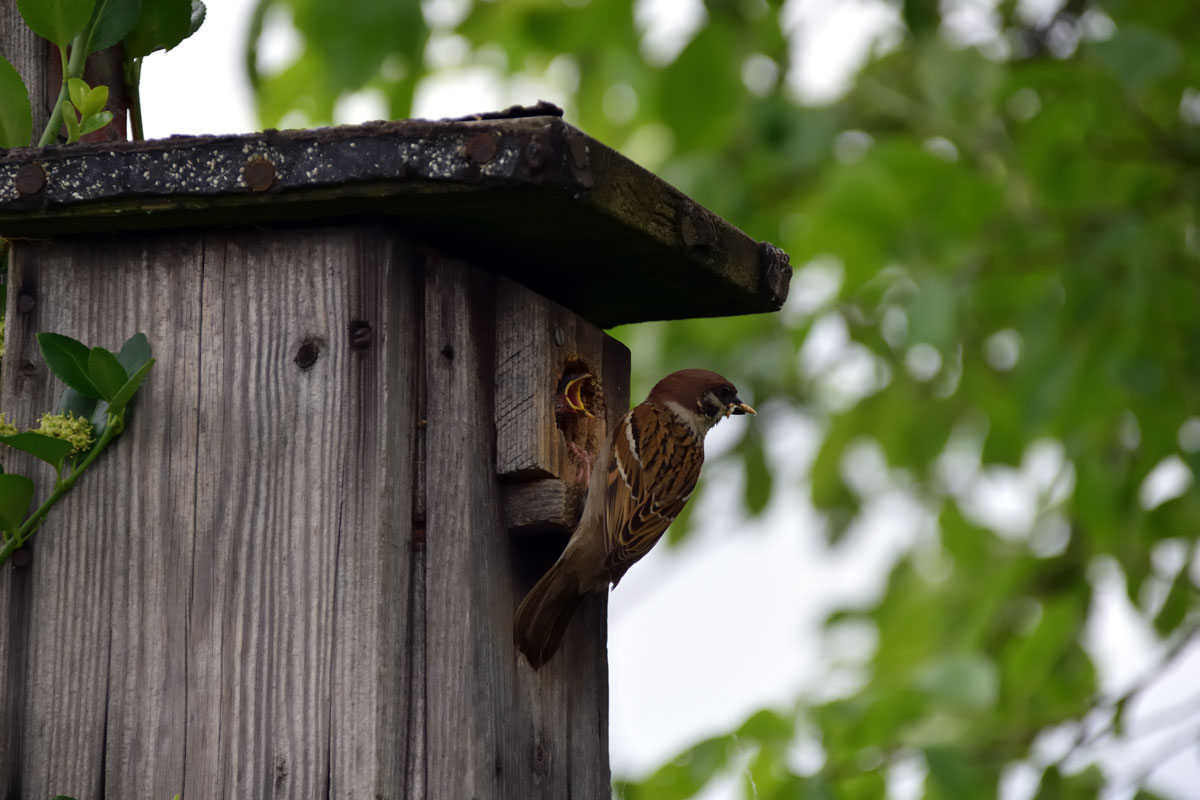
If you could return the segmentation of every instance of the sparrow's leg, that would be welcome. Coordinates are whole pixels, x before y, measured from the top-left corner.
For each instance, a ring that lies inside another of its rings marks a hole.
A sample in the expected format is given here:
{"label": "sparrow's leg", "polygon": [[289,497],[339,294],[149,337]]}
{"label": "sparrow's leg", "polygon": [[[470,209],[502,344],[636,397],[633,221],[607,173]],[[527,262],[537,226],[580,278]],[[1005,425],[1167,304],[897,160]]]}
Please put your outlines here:
{"label": "sparrow's leg", "polygon": [[576,479],[576,483],[586,487],[590,482],[592,463],[592,459],[583,448],[575,442],[568,440],[567,444],[579,467]]}

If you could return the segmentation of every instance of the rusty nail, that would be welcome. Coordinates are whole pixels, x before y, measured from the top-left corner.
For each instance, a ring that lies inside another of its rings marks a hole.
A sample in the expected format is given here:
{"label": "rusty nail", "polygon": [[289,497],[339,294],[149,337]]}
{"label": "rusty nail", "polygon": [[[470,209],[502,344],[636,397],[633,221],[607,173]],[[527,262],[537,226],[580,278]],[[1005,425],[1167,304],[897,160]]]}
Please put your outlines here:
{"label": "rusty nail", "polygon": [[680,216],[679,221],[679,231],[684,244],[688,247],[694,246],[696,242],[695,227],[693,222],[690,216],[685,214]]}
{"label": "rusty nail", "polygon": [[683,203],[676,209],[678,231],[685,246],[690,247],[710,246],[716,242],[716,231],[713,223],[703,210],[690,208],[688,204]]}
{"label": "rusty nail", "polygon": [[553,333],[554,342],[558,346],[562,346],[565,341],[565,335],[561,326],[555,326]]}
{"label": "rusty nail", "polygon": [[243,169],[243,177],[248,187],[255,192],[267,191],[274,183],[276,178],[275,165],[270,161],[261,157],[254,157],[247,161]]}
{"label": "rusty nail", "polygon": [[539,141],[533,140],[526,145],[524,152],[524,157],[527,163],[532,167],[536,169],[542,165],[544,158],[545,149]]}
{"label": "rusty nail", "polygon": [[23,360],[18,368],[18,373],[23,377],[27,378],[33,376],[36,371],[36,365],[31,361],[27,360]]}
{"label": "rusty nail", "polygon": [[35,308],[36,304],[35,297],[31,294],[27,293],[23,293],[18,296],[16,304],[17,310],[22,313],[29,313]]}
{"label": "rusty nail", "polygon": [[369,349],[373,336],[373,332],[369,323],[361,320],[355,320],[350,323],[350,349],[361,350]]}
{"label": "rusty nail", "polygon": [[466,144],[467,153],[471,160],[478,164],[483,164],[492,160],[496,154],[497,148],[496,140],[491,134],[481,132],[471,137]]}
{"label": "rusty nail", "polygon": [[294,361],[300,369],[306,370],[312,367],[315,363],[319,354],[319,347],[317,343],[311,340],[302,343],[295,356]]}
{"label": "rusty nail", "polygon": [[31,563],[32,555],[29,547],[22,547],[11,554],[11,558],[14,568],[25,568]]}
{"label": "rusty nail", "polygon": [[20,195],[31,195],[39,193],[45,187],[46,177],[44,169],[40,164],[25,164],[17,170],[14,180],[15,187]]}
{"label": "rusty nail", "polygon": [[455,354],[453,346],[450,344],[445,344],[440,352],[443,356],[449,360],[453,360]]}

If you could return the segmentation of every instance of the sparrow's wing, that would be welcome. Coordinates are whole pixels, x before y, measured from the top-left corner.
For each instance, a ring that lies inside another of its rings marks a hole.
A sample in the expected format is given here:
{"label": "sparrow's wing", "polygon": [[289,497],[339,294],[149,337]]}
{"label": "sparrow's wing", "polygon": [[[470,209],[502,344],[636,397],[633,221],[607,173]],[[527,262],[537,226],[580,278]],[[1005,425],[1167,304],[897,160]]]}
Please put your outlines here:
{"label": "sparrow's wing", "polygon": [[608,552],[607,562],[614,585],[628,568],[649,551],[686,503],[698,480],[703,460],[703,444],[692,430],[678,421],[674,414],[660,406],[644,403],[629,411],[614,431],[606,480],[606,500],[605,509]]}

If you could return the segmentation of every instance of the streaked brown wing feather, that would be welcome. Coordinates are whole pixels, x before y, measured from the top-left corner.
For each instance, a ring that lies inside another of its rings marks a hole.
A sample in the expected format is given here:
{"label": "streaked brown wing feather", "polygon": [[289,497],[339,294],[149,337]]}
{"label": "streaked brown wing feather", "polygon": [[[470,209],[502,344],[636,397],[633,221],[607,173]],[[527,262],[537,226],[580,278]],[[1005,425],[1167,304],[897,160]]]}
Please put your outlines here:
{"label": "streaked brown wing feather", "polygon": [[657,405],[643,404],[631,409],[613,433],[612,454],[606,478],[606,530],[608,538],[608,566],[615,585],[628,568],[650,550],[686,503],[696,485],[703,463],[703,447],[693,432],[677,425],[671,412]]}

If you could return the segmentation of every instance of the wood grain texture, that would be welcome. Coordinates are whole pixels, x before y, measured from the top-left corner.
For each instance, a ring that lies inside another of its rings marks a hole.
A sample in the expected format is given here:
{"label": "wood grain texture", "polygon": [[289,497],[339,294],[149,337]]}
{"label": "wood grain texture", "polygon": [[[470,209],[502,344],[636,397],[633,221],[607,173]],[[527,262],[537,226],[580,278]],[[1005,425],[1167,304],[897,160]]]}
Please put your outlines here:
{"label": "wood grain texture", "polygon": [[[553,664],[534,673],[510,642],[512,610],[544,564],[531,563],[504,527],[496,469],[494,399],[496,278],[418,247],[379,226],[306,228],[18,242],[10,275],[10,301],[27,292],[37,300],[30,313],[11,312],[2,379],[7,411],[25,422],[53,404],[59,391],[37,352],[33,333],[50,329],[113,348],[136,329],[148,333],[157,360],[124,435],[56,509],[34,542],[29,567],[0,569],[0,793],[13,800],[67,794],[79,798],[329,798],[608,799],[605,597],[588,600]],[[16,456],[4,466],[38,476],[41,497],[48,491],[49,473]],[[605,393],[627,403],[626,374],[605,383]],[[350,330],[371,326],[365,349],[351,346]],[[310,367],[296,357],[303,347],[317,353]],[[628,354],[619,346],[605,357],[619,365]]]}
{"label": "wood grain texture", "polygon": [[505,709],[508,716],[522,710],[513,706],[514,656],[507,632],[514,604],[500,567],[509,555],[501,524],[497,485],[492,473],[494,458],[490,379],[493,356],[490,338],[494,279],[462,263],[431,258],[427,266],[425,290],[425,362],[428,398],[426,434],[426,701],[426,797],[430,800],[466,800],[518,796],[502,790],[507,780],[519,778],[506,728],[512,721],[504,712],[480,717],[479,709]]}
{"label": "wood grain texture", "polygon": [[[496,283],[496,396],[495,409],[497,472],[507,479],[557,478],[575,482],[579,471],[578,459],[569,452],[565,438],[556,427],[553,397],[564,372],[590,372],[601,383],[620,367],[620,359],[610,367],[605,360],[625,349],[594,326],[555,303],[503,277]],[[605,416],[610,407],[624,409],[620,395],[609,399],[605,390],[601,401],[602,409],[592,409],[597,419],[577,418],[579,429],[575,441],[595,459],[607,428]]]}
{"label": "wood grain texture", "polygon": [[[4,373],[6,404],[22,419],[53,403],[56,393],[43,367],[22,378],[21,362],[41,363],[31,333],[48,328],[114,348],[135,328],[147,332],[158,360],[125,435],[53,513],[35,542],[28,574],[0,572],[0,591],[25,601],[29,611],[0,634],[5,675],[0,731],[18,731],[23,745],[0,758],[0,782],[18,797],[172,797],[403,797],[409,682],[407,647],[411,494],[391,489],[411,483],[415,419],[412,381],[383,379],[385,371],[414,369],[414,269],[391,236],[374,229],[340,229],[73,241],[18,246],[12,275],[16,290],[36,293],[36,311],[13,318]],[[364,351],[349,347],[349,321],[366,320],[374,327],[373,345]],[[303,343],[315,343],[320,353],[312,368],[301,370],[294,357]],[[37,475],[38,467],[12,460],[11,467]]]}
{"label": "wood grain texture", "polygon": [[59,92],[59,86],[51,79],[50,70],[51,59],[57,59],[58,55],[53,46],[33,33],[20,17],[16,0],[0,0],[0,54],[12,64],[23,79],[31,96],[33,141],[38,140],[48,121],[50,109]]}
{"label": "wood grain texture", "polygon": [[502,488],[502,500],[504,525],[513,534],[570,533],[578,522],[586,492],[583,487],[557,479],[545,479],[507,485]]}

